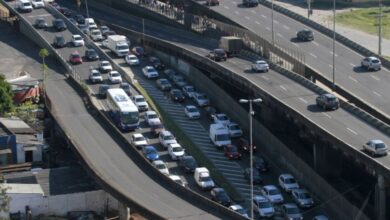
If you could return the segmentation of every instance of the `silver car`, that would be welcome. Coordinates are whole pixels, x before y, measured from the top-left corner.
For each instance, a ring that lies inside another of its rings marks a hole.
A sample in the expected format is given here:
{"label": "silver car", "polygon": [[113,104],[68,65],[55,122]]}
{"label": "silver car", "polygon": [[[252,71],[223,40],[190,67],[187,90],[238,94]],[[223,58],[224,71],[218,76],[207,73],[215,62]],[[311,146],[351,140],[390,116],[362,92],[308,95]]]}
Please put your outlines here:
{"label": "silver car", "polygon": [[285,203],[287,204],[283,204],[281,208],[282,216],[285,218],[283,219],[294,220],[302,220],[303,218],[303,217],[299,209],[296,204],[292,203]]}
{"label": "silver car", "polygon": [[367,142],[367,143],[363,145],[363,148],[365,151],[373,156],[386,156],[388,151],[388,148],[386,144],[381,140],[375,139],[377,140],[371,140]]}
{"label": "silver car", "polygon": [[307,190],[303,189],[293,189],[292,192],[292,196],[294,200],[298,205],[301,208],[309,208],[313,206],[314,204],[314,202],[311,196]]}

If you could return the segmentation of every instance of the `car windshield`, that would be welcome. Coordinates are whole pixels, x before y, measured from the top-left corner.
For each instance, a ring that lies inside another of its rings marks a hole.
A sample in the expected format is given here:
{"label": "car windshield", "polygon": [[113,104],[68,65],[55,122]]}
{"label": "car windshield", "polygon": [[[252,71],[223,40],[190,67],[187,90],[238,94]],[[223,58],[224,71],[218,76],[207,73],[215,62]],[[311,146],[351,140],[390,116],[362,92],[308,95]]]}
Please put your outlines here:
{"label": "car windshield", "polygon": [[217,116],[218,120],[224,121],[228,120],[228,119],[226,115],[219,115]]}
{"label": "car windshield", "polygon": [[229,198],[225,192],[221,191],[222,192],[218,192],[216,196],[218,199],[224,201],[229,200]]}
{"label": "car windshield", "polygon": [[135,141],[140,142],[141,141],[145,141],[145,138],[143,137],[137,137],[136,136]]}
{"label": "car windshield", "polygon": [[258,203],[259,204],[259,208],[271,208],[272,206],[270,202],[266,201],[263,201]]}
{"label": "car windshield", "polygon": [[154,72],[156,71],[152,68],[148,68],[147,71],[150,72]]}
{"label": "car windshield", "polygon": [[138,111],[134,111],[136,112],[122,112],[121,115],[121,119],[124,124],[132,124],[137,123],[139,119],[139,115]]}
{"label": "car windshield", "polygon": [[119,50],[127,50],[128,48],[128,46],[126,45],[120,45],[122,46],[117,46],[116,49]]}
{"label": "car windshield", "polygon": [[304,33],[308,35],[312,35],[314,33],[310,30],[304,30]]}
{"label": "car windshield", "polygon": [[30,6],[30,3],[23,3],[24,6]]}
{"label": "car windshield", "polygon": [[203,182],[207,182],[212,180],[210,176],[206,176],[204,177],[200,177],[200,181]]}
{"label": "car windshield", "polygon": [[278,189],[270,189],[268,192],[269,195],[279,195],[280,193]]}
{"label": "car windshield", "polygon": [[290,207],[292,208],[288,208],[287,211],[288,214],[299,214],[300,213],[299,209],[295,207]]}
{"label": "car windshield", "polygon": [[178,90],[173,90],[172,93],[176,96],[181,96],[182,95],[180,91]]}
{"label": "car windshield", "polygon": [[139,97],[134,100],[137,102],[145,102],[145,99],[143,97]]}
{"label": "car windshield", "polygon": [[179,77],[175,80],[178,82],[184,82],[185,81],[184,78]]}
{"label": "car windshield", "polygon": [[73,38],[77,41],[82,40],[82,37],[80,36],[76,36]]}
{"label": "car windshield", "polygon": [[65,24],[64,23],[62,20],[55,20],[55,22],[54,22],[56,26],[60,26]]}
{"label": "car windshield", "polygon": [[194,167],[197,165],[195,160],[192,158],[190,159],[185,160],[185,163],[187,166]]}
{"label": "car windshield", "polygon": [[207,99],[206,95],[199,95],[198,94],[197,99],[202,100],[203,100]]}
{"label": "car windshield", "polygon": [[371,61],[373,62],[371,63],[379,63],[380,61],[375,59]]}
{"label": "car windshield", "polygon": [[115,72],[110,75],[113,77],[119,77],[120,75],[121,74]]}
{"label": "car windshield", "polygon": [[100,27],[101,31],[109,31],[109,28],[106,26],[102,26]]}
{"label": "car windshield", "polygon": [[230,152],[234,153],[237,152],[237,148],[234,146],[230,146],[232,147],[227,147],[227,151]]}
{"label": "car windshield", "polygon": [[193,112],[191,113],[196,112],[197,112],[199,111],[195,108],[191,107],[186,109],[189,111],[187,112]]}
{"label": "car windshield", "polygon": [[139,47],[137,47],[136,46],[135,51],[139,53],[143,53],[144,49],[143,51],[143,48]]}
{"label": "car windshield", "polygon": [[230,128],[232,130],[240,130],[240,127],[237,125],[231,125]]}
{"label": "car windshield", "polygon": [[56,37],[56,41],[59,43],[61,43],[65,42],[64,38],[62,37]]}
{"label": "car windshield", "polygon": [[92,33],[94,35],[100,35],[101,34],[99,30],[93,30]]}
{"label": "car windshield", "polygon": [[92,76],[96,77],[101,76],[101,74],[97,72],[93,72],[92,75]]}
{"label": "car windshield", "polygon": [[129,59],[134,61],[137,60],[137,57],[133,56],[129,56]]}
{"label": "car windshield", "polygon": [[238,209],[235,210],[235,211],[240,214],[242,215],[247,214],[245,210],[246,209],[240,208]]}
{"label": "car windshield", "polygon": [[327,97],[327,100],[331,102],[336,101],[336,97]]}
{"label": "car windshield", "polygon": [[230,138],[229,134],[218,134],[220,135],[216,135],[216,140],[219,141],[226,141],[230,140]]}
{"label": "car windshield", "polygon": [[166,169],[166,166],[163,164],[157,164],[156,167],[158,169]]}
{"label": "car windshield", "polygon": [[89,50],[88,53],[90,56],[93,56],[97,54],[94,50]]}
{"label": "car windshield", "polygon": [[174,139],[173,135],[165,135],[163,139],[166,140],[174,140],[175,138]]}
{"label": "car windshield", "polygon": [[155,114],[149,114],[148,117],[150,119],[155,119],[159,117]]}
{"label": "car windshield", "polygon": [[375,148],[380,149],[386,148],[386,145],[383,143],[376,143],[375,146]]}
{"label": "car windshield", "polygon": [[175,147],[171,150],[174,152],[182,152],[183,150],[183,148],[181,147]]}
{"label": "car windshield", "polygon": [[156,150],[152,148],[146,148],[146,150],[145,150],[147,154],[155,154],[156,152]]}
{"label": "car windshield", "polygon": [[286,178],[284,182],[287,184],[292,184],[296,183],[296,180],[293,178]]}
{"label": "car windshield", "polygon": [[181,185],[184,183],[179,179],[176,180],[174,180],[175,182]]}
{"label": "car windshield", "polygon": [[192,87],[186,87],[186,91],[189,92],[193,92],[196,90]]}
{"label": "car windshield", "polygon": [[121,88],[125,90],[126,90],[130,89],[130,85],[128,84],[121,84]]}
{"label": "car windshield", "polygon": [[72,56],[71,54],[72,58],[80,58],[80,55],[78,54],[72,54]]}
{"label": "car windshield", "polygon": [[307,199],[311,198],[309,194],[310,193],[305,192],[304,193],[300,193],[298,197],[298,198],[303,199]]}
{"label": "car windshield", "polygon": [[168,80],[160,80],[160,82],[162,85],[166,85],[170,83],[169,82]]}
{"label": "car windshield", "polygon": [[216,49],[214,52],[218,55],[224,55],[225,53],[226,52],[222,49]]}

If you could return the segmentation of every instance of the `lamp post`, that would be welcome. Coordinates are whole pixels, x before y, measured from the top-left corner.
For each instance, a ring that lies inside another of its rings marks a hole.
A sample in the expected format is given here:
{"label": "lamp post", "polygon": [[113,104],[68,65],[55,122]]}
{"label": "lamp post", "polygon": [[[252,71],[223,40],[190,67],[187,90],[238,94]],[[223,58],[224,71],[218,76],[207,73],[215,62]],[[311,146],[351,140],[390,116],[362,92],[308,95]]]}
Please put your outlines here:
{"label": "lamp post", "polygon": [[272,39],[272,43],[274,46],[274,5],[273,0],[271,0],[271,21],[272,19],[271,25]]}
{"label": "lamp post", "polygon": [[89,13],[88,4],[88,0],[85,0],[86,8],[87,19],[88,17],[89,19]]}
{"label": "lamp post", "polygon": [[252,103],[258,103],[262,102],[262,99],[261,98],[257,98],[255,99],[240,99],[239,102],[242,103],[249,103],[249,112],[250,132],[250,190],[251,194],[250,203],[250,216],[252,220],[254,219],[254,214],[253,205],[252,205],[254,193],[253,184],[253,146],[252,127],[252,117],[254,114]]}
{"label": "lamp post", "polygon": [[336,19],[336,0],[333,0],[333,60],[332,77],[332,91],[335,91],[335,43],[336,33],[335,29]]}
{"label": "lamp post", "polygon": [[383,18],[382,9],[382,5],[381,0],[379,0],[379,13],[378,20],[379,18],[378,31],[378,54],[381,55],[382,55],[382,16]]}

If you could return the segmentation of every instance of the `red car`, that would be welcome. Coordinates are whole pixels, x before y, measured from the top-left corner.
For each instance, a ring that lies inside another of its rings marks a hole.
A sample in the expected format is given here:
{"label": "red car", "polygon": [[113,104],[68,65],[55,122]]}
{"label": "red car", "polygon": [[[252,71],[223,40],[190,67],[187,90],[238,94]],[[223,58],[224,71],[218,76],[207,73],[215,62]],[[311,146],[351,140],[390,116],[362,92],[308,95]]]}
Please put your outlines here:
{"label": "red car", "polygon": [[83,62],[81,57],[78,51],[75,51],[71,53],[69,59],[70,63],[75,64],[81,64]]}
{"label": "red car", "polygon": [[[250,153],[250,144],[248,140],[244,138],[241,138],[239,139],[237,144],[241,151],[245,152]],[[256,152],[256,146],[253,144],[252,143],[253,148],[253,152]]]}
{"label": "red car", "polygon": [[234,145],[225,145],[224,148],[224,154],[227,158],[231,160],[234,159],[241,159],[241,153],[239,153],[236,146]]}

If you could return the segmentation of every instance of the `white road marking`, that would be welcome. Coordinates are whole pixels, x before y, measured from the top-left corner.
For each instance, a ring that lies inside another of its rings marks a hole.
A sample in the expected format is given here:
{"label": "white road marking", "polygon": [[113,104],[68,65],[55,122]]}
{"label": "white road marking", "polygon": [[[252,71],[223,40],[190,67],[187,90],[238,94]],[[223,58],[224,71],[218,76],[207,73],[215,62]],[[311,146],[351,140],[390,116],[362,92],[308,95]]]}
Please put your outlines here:
{"label": "white road marking", "polygon": [[[333,51],[329,51],[331,52],[329,53],[333,55]],[[337,55],[339,54],[335,53],[335,57],[339,56]]]}
{"label": "white road marking", "polygon": [[280,22],[276,20],[275,21],[274,19],[274,23],[277,24]]}
{"label": "white road marking", "polygon": [[234,61],[230,61],[234,64],[238,64]]}
{"label": "white road marking", "polygon": [[37,17],[47,17],[52,15],[50,14],[43,14],[41,15],[32,15],[26,16],[30,18]]}
{"label": "white road marking", "polygon": [[359,83],[357,82],[359,81],[354,78],[350,76],[348,78],[350,79],[356,83]]}
{"label": "white road marking", "polygon": [[353,67],[356,67],[356,65],[352,63],[349,64]]}
{"label": "white road marking", "polygon": [[257,21],[255,21],[256,24],[261,25],[261,23]]}
{"label": "white road marking", "polygon": [[263,75],[261,77],[266,80],[269,80],[269,78]]}
{"label": "white road marking", "polygon": [[284,28],[287,30],[291,29],[285,25],[283,25],[283,29]]}
{"label": "white road marking", "polygon": [[293,43],[293,45],[299,48],[299,45],[295,43]]}
{"label": "white road marking", "polygon": [[378,81],[381,79],[377,77],[378,76],[370,75],[372,78]]}
{"label": "white road marking", "polygon": [[263,14],[260,15],[264,18],[266,18],[268,17]]}
{"label": "white road marking", "polygon": [[316,58],[318,57],[314,54],[312,53],[308,53],[315,58]]}
{"label": "white road marking", "polygon": [[372,92],[379,97],[383,96],[382,95],[375,91]]}
{"label": "white road marking", "polygon": [[348,130],[352,133],[356,135],[357,135],[359,134],[355,131],[347,127],[347,131]]}
{"label": "white road marking", "polygon": [[269,31],[272,30],[268,27],[265,28]]}
{"label": "white road marking", "polygon": [[331,118],[331,116],[326,113],[321,113],[324,115],[329,118]]}
{"label": "white road marking", "polygon": [[237,11],[233,12],[238,15],[241,14]]}
{"label": "white road marking", "polygon": [[225,5],[223,7],[228,10],[229,10],[229,7]]}
{"label": "white road marking", "polygon": [[306,103],[308,102],[304,99],[300,97],[299,98],[302,102]]}
{"label": "white road marking", "polygon": [[254,14],[256,14],[256,11],[252,10],[250,11]]}
{"label": "white road marking", "polygon": [[332,64],[328,64],[329,67],[332,68],[333,68],[333,65]]}
{"label": "white road marking", "polygon": [[279,33],[277,33],[277,37],[278,36],[282,38],[283,36]]}
{"label": "white road marking", "polygon": [[250,17],[246,16],[244,17],[248,20],[250,20]]}
{"label": "white road marking", "polygon": [[286,91],[288,90],[284,87],[285,86],[280,85],[280,88]]}
{"label": "white road marking", "polygon": [[313,41],[311,42],[317,46],[319,46],[319,44],[317,42]]}

